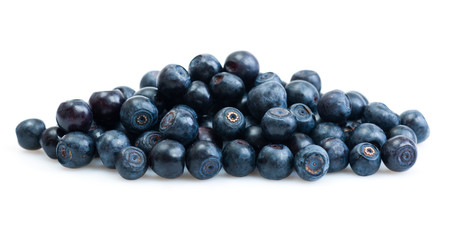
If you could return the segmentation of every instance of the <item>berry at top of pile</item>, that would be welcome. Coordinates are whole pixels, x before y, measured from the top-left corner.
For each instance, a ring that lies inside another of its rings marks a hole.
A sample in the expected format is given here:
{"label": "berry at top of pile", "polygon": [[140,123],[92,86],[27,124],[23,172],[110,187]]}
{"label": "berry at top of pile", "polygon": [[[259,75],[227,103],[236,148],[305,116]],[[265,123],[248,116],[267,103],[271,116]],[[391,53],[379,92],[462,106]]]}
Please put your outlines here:
{"label": "berry at top of pile", "polygon": [[108,168],[115,168],[122,177],[129,180],[141,178],[149,167],[158,175],[165,178],[175,178],[183,175],[185,167],[196,179],[209,179],[217,175],[222,168],[230,175],[238,177],[249,175],[257,168],[261,176],[268,179],[286,179],[294,170],[300,178],[309,181],[318,180],[328,173],[340,171],[350,166],[354,173],[361,176],[368,176],[377,172],[382,163],[392,171],[405,171],[415,165],[417,156],[417,144],[429,138],[429,126],[422,113],[416,110],[408,110],[399,115],[383,103],[377,102],[370,103],[366,97],[357,91],[344,92],[338,89],[321,93],[321,78],[314,70],[301,70],[294,73],[288,84],[275,72],[260,72],[259,62],[252,53],[243,50],[230,53],[222,65],[214,55],[200,54],[191,60],[187,69],[179,64],[168,64],[159,71],[153,70],[146,73],[140,81],[140,89],[136,91],[128,86],[120,86],[110,90],[93,92],[88,102],[78,99],[65,101],[59,105],[56,115],[57,126],[46,128],[42,120],[30,119],[21,122],[16,129],[18,142],[23,148],[33,150],[42,147],[49,157],[58,159],[63,166],[71,168],[84,167],[95,157],[100,157],[103,165]]}

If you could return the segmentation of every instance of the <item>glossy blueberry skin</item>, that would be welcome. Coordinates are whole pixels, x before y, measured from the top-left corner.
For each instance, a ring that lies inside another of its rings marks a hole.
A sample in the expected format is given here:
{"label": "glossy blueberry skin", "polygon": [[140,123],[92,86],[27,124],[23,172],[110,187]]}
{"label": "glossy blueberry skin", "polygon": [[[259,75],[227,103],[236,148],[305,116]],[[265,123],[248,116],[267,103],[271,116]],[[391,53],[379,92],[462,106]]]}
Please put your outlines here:
{"label": "glossy blueberry skin", "polygon": [[294,158],[291,152],[287,146],[280,144],[271,144],[263,147],[261,151],[259,152],[256,163],[258,169],[261,176],[267,179],[274,180],[279,180],[283,179],[287,177],[291,174],[293,170]]}
{"label": "glossy blueberry skin", "polygon": [[93,118],[93,114],[90,106],[84,101],[80,99],[74,99],[72,100],[66,101],[60,104],[57,110],[56,116],[56,120],[59,127],[60,127],[67,132],[78,131],[87,132],[92,124]]}
{"label": "glossy blueberry skin", "polygon": [[417,157],[417,148],[415,142],[408,138],[404,136],[396,136],[391,138],[382,146],[381,153],[382,160],[386,167],[391,170],[397,172],[402,172],[407,170],[411,168],[415,164]]}
{"label": "glossy blueberry skin", "polygon": [[99,125],[110,127],[112,127],[119,123],[120,119],[120,111],[121,107],[125,100],[125,98],[121,91],[117,90],[110,91],[104,91],[94,92],[90,97],[88,101],[93,114],[93,120]]}
{"label": "glossy blueberry skin", "polygon": [[220,149],[214,143],[206,141],[198,141],[193,143],[186,155],[186,165],[188,170],[192,176],[198,179],[202,180],[209,179],[217,175],[222,167],[222,161],[221,163],[222,154]]}
{"label": "glossy blueberry skin", "polygon": [[349,157],[349,162],[352,169],[357,175],[364,176],[368,176],[373,174],[377,172],[380,167],[381,162],[380,153],[379,149],[375,145],[370,143],[364,142],[365,143],[360,143],[351,149]]}
{"label": "glossy blueberry skin", "polygon": [[330,161],[327,152],[321,147],[317,145],[312,144],[305,147],[300,150],[295,156],[294,163],[294,167],[298,175],[303,179],[307,181],[315,181],[323,177],[329,170]]}
{"label": "glossy blueberry skin", "polygon": [[230,54],[226,59],[224,66],[225,71],[236,75],[242,79],[244,83],[246,88],[248,89],[252,88],[257,77],[259,73],[259,64],[256,58],[250,53],[246,51],[237,51]]}
{"label": "glossy blueberry skin", "polygon": [[344,169],[348,166],[349,160],[348,162],[349,156],[349,149],[345,143],[341,140],[337,138],[328,138],[326,139],[325,139],[320,142],[320,146],[327,152],[329,159],[330,163],[328,172],[336,172],[340,171]]}
{"label": "glossy blueberry skin", "polygon": [[116,164],[116,169],[121,177],[128,180],[135,180],[143,176],[146,172],[148,168],[147,160],[146,155],[142,150],[136,147],[132,146],[128,146],[120,150],[117,157]]}
{"label": "glossy blueberry skin", "polygon": [[310,83],[306,81],[302,80],[294,80],[287,84],[285,88],[287,95],[287,103],[290,107],[290,105],[298,103],[302,103],[308,106],[313,112],[317,112],[317,105],[320,98],[320,95],[316,88]]}
{"label": "glossy blueberry skin", "polygon": [[380,127],[386,132],[387,132],[392,128],[400,124],[400,117],[395,113],[388,108],[385,104],[377,102],[370,103],[364,110],[362,121],[364,122],[373,123]]}
{"label": "glossy blueberry skin", "polygon": [[294,156],[296,155],[299,150],[309,145],[313,144],[313,140],[307,135],[303,133],[295,132],[285,143],[285,144],[291,151]]}
{"label": "glossy blueberry skin", "polygon": [[89,135],[82,132],[71,132],[64,135],[59,141],[56,148],[56,154],[58,158],[59,163],[63,166],[69,168],[77,168],[82,167],[88,165],[92,161],[95,151],[95,144],[93,140]]}
{"label": "glossy blueberry skin", "polygon": [[338,123],[342,123],[346,121],[349,117],[351,113],[351,105],[348,97],[345,93],[340,90],[333,90],[326,93],[322,95],[322,96],[318,102],[318,112],[323,121],[333,122]]}
{"label": "glossy blueberry skin", "polygon": [[221,139],[215,132],[212,128],[205,127],[199,126],[198,133],[198,135],[196,139],[198,141],[207,141],[212,142],[218,146],[218,147],[222,147],[222,141]]}
{"label": "glossy blueberry skin", "polygon": [[264,73],[259,73],[254,83],[254,86],[257,86],[262,84],[266,82],[273,81],[274,81],[278,82],[282,84],[282,81],[278,75],[272,72],[268,72]]}
{"label": "glossy blueberry skin", "polygon": [[60,128],[56,127],[50,127],[43,131],[42,133],[39,141],[42,148],[48,157],[52,159],[57,159],[56,148],[57,150],[57,145],[59,141],[60,137],[62,137]]}
{"label": "glossy blueberry skin", "polygon": [[159,105],[158,100],[158,88],[154,87],[142,87],[144,88],[140,88],[139,90],[135,92],[134,96],[143,96],[148,98],[153,105],[154,105],[158,108]]}
{"label": "glossy blueberry skin", "polygon": [[254,149],[250,146],[248,142],[243,140],[237,139],[231,141],[223,148],[222,155],[222,162],[224,170],[230,175],[238,177],[242,177],[247,175],[254,171],[256,167],[256,154]]}
{"label": "glossy blueberry skin", "polygon": [[140,82],[140,88],[149,87],[158,87],[157,79],[160,71],[149,71],[143,76]]}
{"label": "glossy blueberry skin", "polygon": [[314,142],[314,143],[318,145],[324,139],[332,137],[338,138],[343,141],[345,141],[345,135],[342,128],[338,125],[334,123],[328,122],[322,122],[317,125],[313,130],[310,135],[310,136]]}
{"label": "glossy blueberry skin", "polygon": [[385,134],[383,130],[381,128],[374,124],[370,123],[363,123],[357,127],[353,132],[349,138],[348,145],[350,149],[357,145],[358,144],[364,142],[366,142],[374,144],[377,148],[381,148],[381,146],[385,143],[387,139]]}
{"label": "glossy blueberry skin", "polygon": [[125,101],[122,105],[120,112],[120,119],[122,124],[126,130],[132,133],[141,133],[148,130],[154,129],[157,123],[158,119],[158,110],[156,106],[152,104],[150,100],[146,97],[142,96],[133,96]]}
{"label": "glossy blueberry skin", "polygon": [[119,86],[115,88],[112,90],[117,90],[121,91],[121,92],[124,96],[125,99],[127,99],[131,97],[135,94],[135,90],[127,86]]}
{"label": "glossy blueberry skin", "polygon": [[212,55],[208,54],[200,54],[192,59],[189,65],[188,71],[192,80],[199,80],[207,84],[208,84],[212,77],[223,70],[221,65],[219,61]]}
{"label": "glossy blueberry skin", "polygon": [[296,119],[297,125],[296,131],[301,133],[310,134],[312,130],[316,127],[317,124],[316,119],[314,114],[308,106],[302,103],[298,103],[291,105],[289,109],[293,114]]}
{"label": "glossy blueberry skin", "polygon": [[165,178],[172,179],[176,178],[180,176],[184,173],[185,159],[185,147],[180,143],[174,140],[169,139],[165,139],[157,143],[150,153],[148,158],[150,167],[155,173],[161,177]]}
{"label": "glossy blueberry skin", "polygon": [[304,80],[310,83],[315,86],[319,93],[321,90],[321,80],[319,76],[315,71],[309,70],[302,70],[293,74],[293,75],[291,78],[291,80]]}
{"label": "glossy blueberry skin", "polygon": [[349,117],[350,120],[354,120],[361,119],[365,108],[369,103],[366,97],[360,93],[355,91],[351,91],[346,93],[350,101],[351,109],[351,113]]}
{"label": "glossy blueberry skin", "polygon": [[297,122],[295,116],[288,109],[284,108],[271,108],[266,112],[261,121],[261,127],[263,131],[264,137],[268,140],[272,142],[279,143],[288,140],[292,135],[295,131],[297,127]]}
{"label": "glossy blueberry skin", "polygon": [[192,108],[188,106],[183,104],[180,104],[175,106],[174,105],[173,109],[178,110],[180,110],[189,114],[195,119],[197,120],[199,116],[198,115]]}
{"label": "glossy blueberry skin", "polygon": [[159,142],[163,140],[163,136],[160,132],[152,130],[150,130],[141,134],[136,140],[134,144],[134,146],[135,146],[139,148],[147,155],[148,155],[154,146]]}
{"label": "glossy blueberry skin", "polygon": [[254,125],[249,127],[245,129],[245,131],[244,136],[245,134],[244,140],[245,140],[253,147],[256,152],[259,152],[262,148],[270,143],[263,135],[262,128],[259,126]]}
{"label": "glossy blueberry skin", "polygon": [[131,145],[130,141],[126,134],[120,131],[116,130],[109,130],[104,133],[98,140],[96,144],[98,153],[104,165],[108,168],[114,169],[119,153],[122,149]]}
{"label": "glossy blueberry skin", "polygon": [[430,129],[428,124],[422,113],[416,110],[410,110],[403,112],[400,116],[400,121],[402,125],[405,125],[409,127],[415,132],[417,139],[417,143],[420,143],[424,141],[429,137],[430,133]]}
{"label": "glossy blueberry skin", "polygon": [[183,97],[183,103],[190,107],[200,115],[205,114],[208,112],[213,103],[213,98],[210,92],[209,88],[204,82],[200,81],[193,81],[190,85],[186,93]]}
{"label": "glossy blueberry skin", "polygon": [[287,95],[285,90],[283,86],[279,83],[274,81],[270,81],[255,87],[249,91],[248,95],[248,99],[247,103],[248,109],[251,114],[255,119],[260,120],[268,110],[275,107],[287,108]]}
{"label": "glossy blueberry skin", "polygon": [[34,150],[42,148],[40,142],[41,135],[44,131],[46,129],[45,125],[43,121],[39,119],[27,119],[18,124],[15,130],[17,138],[18,144],[23,148],[29,150]]}
{"label": "glossy blueberry skin", "polygon": [[209,85],[212,93],[214,97],[215,101],[223,106],[230,106],[235,104],[240,101],[245,93],[245,86],[241,78],[233,74],[225,72],[215,74],[212,78]]}
{"label": "glossy blueberry skin", "polygon": [[159,131],[162,133],[164,138],[172,139],[177,141],[181,143],[186,146],[193,142],[196,138],[198,133],[198,123],[196,118],[189,112],[182,109],[173,108],[165,115],[160,123],[159,127]]}
{"label": "glossy blueberry skin", "polygon": [[416,135],[413,130],[409,127],[405,125],[397,125],[390,130],[388,134],[388,138],[393,138],[393,137],[401,135],[409,138],[415,142],[416,143],[417,143],[417,139]]}
{"label": "glossy blueberry skin", "polygon": [[225,107],[216,113],[213,120],[213,128],[217,135],[221,137],[224,140],[232,140],[241,136],[244,132],[246,123],[244,115],[237,109],[232,107]]}
{"label": "glossy blueberry skin", "polygon": [[169,64],[162,69],[158,77],[158,84],[159,90],[161,95],[167,99],[171,99],[180,98],[185,94],[191,83],[189,74],[184,67],[176,64]]}

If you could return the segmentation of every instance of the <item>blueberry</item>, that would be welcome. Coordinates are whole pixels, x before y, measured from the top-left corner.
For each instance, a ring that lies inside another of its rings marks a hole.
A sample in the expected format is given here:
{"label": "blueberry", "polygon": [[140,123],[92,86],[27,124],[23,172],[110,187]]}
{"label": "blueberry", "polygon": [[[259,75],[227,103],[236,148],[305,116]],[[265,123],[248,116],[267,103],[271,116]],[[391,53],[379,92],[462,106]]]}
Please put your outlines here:
{"label": "blueberry", "polygon": [[319,93],[321,90],[321,80],[319,76],[315,71],[309,70],[302,70],[293,74],[293,75],[291,78],[291,80],[304,80],[310,83],[315,86]]}
{"label": "blueberry", "polygon": [[285,88],[287,95],[287,103],[289,106],[296,103],[302,103],[308,106],[313,112],[317,112],[317,104],[320,98],[320,95],[315,86],[308,82],[303,80],[294,80],[287,84]]}
{"label": "blueberry", "polygon": [[313,140],[307,135],[303,133],[296,132],[287,140],[285,145],[290,149],[293,155],[296,155],[299,150],[309,145],[313,144]]}
{"label": "blueberry", "polygon": [[184,173],[185,157],[185,150],[184,146],[180,143],[174,140],[169,139],[165,139],[157,143],[150,153],[148,158],[150,167],[155,173],[161,177],[171,179],[176,178],[180,176]]}
{"label": "blueberry", "polygon": [[163,140],[163,136],[160,132],[152,130],[143,133],[137,138],[134,144],[137,147],[144,151],[145,154],[148,155],[152,149],[159,141]]}
{"label": "blueberry", "polygon": [[330,122],[341,123],[345,122],[351,114],[351,105],[348,97],[345,93],[340,90],[334,90],[324,94],[320,99],[318,103],[318,112],[322,120]]}
{"label": "blueberry", "polygon": [[401,135],[409,138],[415,142],[416,143],[417,143],[417,139],[416,135],[413,130],[409,127],[405,125],[398,125],[394,127],[389,131],[388,139],[389,138],[393,138],[393,137]]}
{"label": "blueberry", "polygon": [[116,162],[116,169],[121,177],[128,180],[135,180],[141,177],[146,173],[148,166],[146,156],[144,152],[140,149],[131,145],[120,150]]}
{"label": "blueberry", "polygon": [[198,119],[198,115],[195,111],[195,110],[188,106],[183,104],[181,104],[174,106],[173,109],[178,110],[180,110],[189,114],[195,119],[197,120]]}
{"label": "blueberry", "polygon": [[213,103],[213,98],[210,92],[209,88],[204,82],[200,81],[193,81],[190,85],[186,93],[183,97],[183,103],[194,109],[199,115],[204,114],[208,112]]}
{"label": "blueberry", "polygon": [[150,100],[146,97],[142,96],[133,96],[125,101],[122,105],[120,112],[120,119],[122,124],[126,130],[132,133],[140,133],[149,130],[153,129],[156,125],[158,120],[158,110],[156,106],[152,104]]}
{"label": "blueberry", "polygon": [[351,113],[349,117],[349,119],[354,120],[361,119],[362,116],[365,108],[369,103],[367,99],[365,96],[358,92],[354,91],[351,91],[346,93],[350,101],[351,109]]}
{"label": "blueberry", "polygon": [[209,179],[215,176],[219,172],[222,167],[222,163],[221,160],[222,156],[221,151],[214,143],[206,141],[197,141],[191,146],[186,155],[186,164],[187,168],[191,175],[198,179],[202,180]]}
{"label": "blueberry", "polygon": [[280,142],[285,141],[290,138],[295,131],[297,127],[297,122],[293,114],[288,109],[284,108],[271,108],[266,112],[261,121],[261,126],[264,135],[267,140],[274,142]]}
{"label": "blueberry", "polygon": [[192,59],[189,65],[188,71],[192,80],[199,80],[209,85],[209,82],[214,75],[222,71],[222,67],[219,61],[213,56],[209,54],[200,54]]}
{"label": "blueberry", "polygon": [[222,141],[212,128],[205,127],[199,126],[197,138],[196,140],[201,141],[207,141],[212,142],[218,146],[219,147],[223,146],[222,145]]}
{"label": "blueberry", "polygon": [[124,96],[125,99],[127,99],[131,97],[135,94],[135,90],[127,86],[119,86],[115,88],[112,90],[117,90],[121,91],[121,92]]}
{"label": "blueberry", "polygon": [[40,142],[41,135],[45,129],[45,125],[43,121],[38,119],[27,119],[18,124],[16,128],[16,134],[19,145],[23,148],[29,150],[34,150],[42,148]]}
{"label": "blueberry", "polygon": [[349,160],[348,162],[349,154],[349,149],[343,141],[337,138],[329,138],[325,139],[320,142],[320,146],[327,152],[329,159],[330,163],[328,172],[336,172],[340,171],[344,169],[348,166]]}
{"label": "blueberry", "polygon": [[275,180],[279,180],[283,179],[287,177],[292,173],[293,169],[294,158],[290,150],[285,145],[279,144],[271,144],[263,147],[261,151],[259,152],[256,163],[258,169],[261,176],[267,179]]}
{"label": "blueberry", "polygon": [[236,75],[242,79],[244,83],[246,88],[249,89],[254,85],[254,82],[259,73],[259,64],[256,58],[250,53],[246,51],[237,51],[230,54],[226,59],[224,66],[225,71]]}
{"label": "blueberry", "polygon": [[61,137],[63,136],[59,127],[50,127],[43,131],[40,138],[40,144],[42,148],[49,158],[56,159],[57,159],[56,149],[60,138]]}
{"label": "blueberry", "polygon": [[149,71],[143,76],[140,82],[140,88],[149,87],[158,87],[157,81],[159,73],[159,71]]}
{"label": "blueberry", "polygon": [[387,168],[393,171],[400,172],[406,171],[414,165],[416,161],[417,157],[417,150],[415,142],[408,138],[404,136],[396,136],[391,138],[382,146],[381,153],[382,160]]}
{"label": "blueberry", "polygon": [[93,118],[93,114],[91,109],[89,105],[84,101],[80,99],[74,99],[61,103],[58,108],[56,115],[56,119],[58,126],[67,132],[78,131],[87,132],[91,126]]}
{"label": "blueberry", "polygon": [[177,108],[173,108],[164,116],[160,123],[159,127],[159,131],[163,134],[164,138],[172,139],[178,141],[186,146],[191,143],[196,139],[198,131],[198,125],[197,121],[194,117],[190,112],[183,109]]}
{"label": "blueberry", "polygon": [[386,141],[386,136],[384,132],[381,128],[374,124],[370,123],[364,123],[360,125],[353,131],[353,132],[349,138],[348,147],[352,148],[358,144],[364,142],[372,143],[373,144],[378,148],[380,148]]}
{"label": "blueberry", "polygon": [[282,81],[278,75],[272,72],[267,72],[265,73],[259,73],[255,80],[254,85],[255,86],[261,85],[262,84],[266,82],[273,81],[274,81],[278,82],[282,84]]}
{"label": "blueberry", "polygon": [[347,122],[342,125],[344,136],[344,140],[342,140],[346,143],[349,142],[349,139],[351,135],[358,126],[362,124],[361,120],[348,120]]}
{"label": "blueberry", "polygon": [[417,143],[420,143],[424,141],[429,137],[430,133],[430,129],[428,124],[422,113],[416,110],[409,110],[404,112],[400,115],[401,123],[401,124],[405,125],[409,127],[415,132],[417,139]]}
{"label": "blueberry", "polygon": [[230,106],[235,104],[242,99],[245,92],[245,86],[242,80],[237,76],[233,74],[225,72],[215,74],[212,78],[209,85],[213,95],[217,103],[223,106]]}
{"label": "blueberry", "polygon": [[126,135],[122,132],[117,130],[109,130],[104,133],[98,140],[96,144],[98,153],[104,165],[108,168],[114,169],[120,150],[131,145],[130,141]]}
{"label": "blueberry", "polygon": [[297,173],[301,178],[307,181],[315,181],[321,178],[328,172],[330,163],[329,158],[327,153],[324,149],[317,145],[312,144],[307,146],[303,148],[295,155],[294,166]]}
{"label": "blueberry", "polygon": [[176,100],[182,97],[186,92],[189,87],[191,82],[190,80],[190,76],[184,67],[174,64],[169,64],[161,70],[158,78],[159,90],[163,97],[164,97],[168,100]]}
{"label": "blueberry", "polygon": [[213,128],[216,133],[220,137],[225,140],[232,140],[242,135],[242,134],[245,129],[245,120],[244,116],[238,109],[231,107],[225,107],[216,113],[213,120]]}
{"label": "blueberry", "polygon": [[388,108],[384,103],[375,102],[370,104],[364,109],[363,118],[363,122],[367,122],[375,124],[387,132],[392,128],[400,124],[400,117],[395,113]]}
{"label": "blueberry", "polygon": [[322,122],[317,125],[313,130],[310,135],[312,139],[315,144],[320,144],[320,142],[324,139],[331,137],[333,137],[338,138],[345,142],[345,135],[342,128],[338,125],[334,123],[328,122]]}
{"label": "blueberry", "polygon": [[147,86],[149,87],[144,87],[135,92],[134,96],[143,96],[148,98],[152,104],[157,107],[161,104],[158,101],[158,89],[159,88]]}
{"label": "blueberry", "polygon": [[249,111],[254,118],[260,120],[269,109],[275,107],[280,107],[287,108],[287,95],[285,90],[283,86],[277,82],[271,81],[262,84],[250,90],[248,94],[248,99],[247,104]]}
{"label": "blueberry", "polygon": [[93,114],[93,120],[99,125],[110,127],[113,127],[120,122],[120,111],[121,107],[125,100],[125,98],[121,91],[115,90],[110,91],[103,91],[95,92],[90,96],[89,103],[91,109]]}
{"label": "blueberry", "polygon": [[70,168],[77,168],[82,167],[88,165],[92,161],[95,151],[95,144],[92,138],[88,135],[82,132],[71,132],[64,135],[59,141],[56,148],[56,153],[59,162],[62,166]]}
{"label": "blueberry", "polygon": [[302,103],[297,103],[290,106],[289,110],[292,112],[296,119],[297,125],[296,131],[308,134],[314,129],[317,124],[315,116],[309,107]]}
{"label": "blueberry", "polygon": [[222,162],[224,170],[229,174],[233,176],[240,177],[245,176],[249,174],[255,169],[256,165],[256,155],[255,151],[249,144],[249,143],[243,140],[238,139],[229,142],[223,149],[222,154]]}
{"label": "blueberry", "polygon": [[352,169],[357,175],[364,176],[368,176],[373,174],[377,172],[380,167],[381,162],[380,157],[380,152],[377,147],[373,144],[365,142],[357,144],[350,152],[349,159],[350,165]]}
{"label": "blueberry", "polygon": [[245,137],[244,139],[254,148],[256,152],[258,152],[265,146],[269,144],[269,142],[263,135],[262,128],[259,126],[251,126],[247,128],[246,128],[244,133]]}

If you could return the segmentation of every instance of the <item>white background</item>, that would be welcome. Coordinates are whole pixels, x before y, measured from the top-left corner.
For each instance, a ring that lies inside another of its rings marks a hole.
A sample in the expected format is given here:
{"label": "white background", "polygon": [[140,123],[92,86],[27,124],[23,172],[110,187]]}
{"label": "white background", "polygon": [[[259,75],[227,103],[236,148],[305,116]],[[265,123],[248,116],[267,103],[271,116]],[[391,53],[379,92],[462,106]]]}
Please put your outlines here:
{"label": "white background", "polygon": [[[62,1],[1,1],[0,6],[0,76],[2,87],[1,101],[0,220],[0,239],[256,239],[470,239],[468,228],[470,221],[468,130],[468,88],[470,64],[469,8],[463,1],[325,1],[321,3],[289,1],[259,3],[254,1],[157,1],[125,3],[120,1],[79,1],[73,4]],[[124,85],[138,88],[140,79],[147,71],[160,69],[171,62],[187,66],[193,57],[201,53],[211,53],[223,63],[227,55],[236,50],[249,50],[259,59],[261,72],[274,71],[286,82],[295,71],[311,68],[319,73],[323,82],[323,92],[335,89],[360,91],[371,101],[385,102],[397,114],[409,109],[419,109],[426,117],[431,127],[431,137],[419,146],[418,162],[411,170],[401,173],[392,173],[382,166],[378,173],[369,177],[357,177],[349,168],[342,172],[328,175],[316,182],[305,182],[294,173],[283,181],[264,180],[256,173],[244,178],[230,177],[223,171],[213,179],[202,181],[193,179],[187,172],[177,180],[164,180],[150,170],[141,180],[125,181],[113,170],[105,169],[98,160],[83,169],[66,169],[41,151],[25,151],[17,145],[14,129],[20,121],[33,117],[43,119],[48,127],[55,125],[55,111],[62,101],[77,98],[88,99],[92,92]]]}

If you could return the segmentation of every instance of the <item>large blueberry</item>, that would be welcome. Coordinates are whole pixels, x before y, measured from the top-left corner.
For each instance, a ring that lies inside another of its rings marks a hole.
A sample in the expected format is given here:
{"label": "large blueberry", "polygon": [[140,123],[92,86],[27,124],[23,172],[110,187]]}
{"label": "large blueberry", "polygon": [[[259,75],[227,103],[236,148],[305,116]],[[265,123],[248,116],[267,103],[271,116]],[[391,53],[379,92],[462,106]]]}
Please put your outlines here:
{"label": "large blueberry", "polygon": [[417,138],[415,132],[409,127],[405,125],[398,125],[389,130],[388,137],[389,138],[390,138],[401,135],[409,138],[415,142],[416,144],[417,142]]}
{"label": "large blueberry", "polygon": [[348,145],[351,149],[352,148],[358,144],[364,142],[368,142],[373,144],[378,148],[379,148],[385,143],[387,139],[385,134],[383,130],[381,128],[374,124],[370,123],[363,123],[357,127],[349,137]]}
{"label": "large blueberry", "polygon": [[293,170],[293,166],[294,158],[289,148],[284,145],[278,144],[273,144],[264,146],[258,155],[256,163],[258,169],[261,176],[267,179],[276,180],[280,180],[285,178],[289,176]]}
{"label": "large blueberry", "polygon": [[405,171],[412,167],[415,163],[417,158],[417,150],[415,142],[408,138],[404,136],[396,136],[391,138],[382,146],[381,153],[382,160],[387,168],[393,171],[400,172]]}
{"label": "large blueberry", "polygon": [[200,54],[192,59],[189,65],[188,71],[192,80],[199,80],[209,85],[209,82],[214,75],[222,71],[222,67],[220,63],[213,55],[207,54]]}
{"label": "large blueberry", "polygon": [[232,107],[225,107],[216,113],[213,120],[213,128],[216,133],[220,137],[225,140],[231,140],[241,136],[244,132],[246,123],[245,122],[245,118],[243,114],[237,109]]}
{"label": "large blueberry", "polygon": [[345,141],[345,135],[343,129],[338,125],[334,123],[330,122],[323,122],[321,123],[320,123],[312,130],[310,135],[315,144],[319,144],[322,140],[331,137],[342,139],[340,140]]}
{"label": "large blueberry", "polygon": [[293,75],[291,78],[291,80],[304,80],[310,83],[315,86],[319,93],[321,90],[321,80],[317,72],[310,70],[302,70],[293,74]]}
{"label": "large blueberry", "polygon": [[67,101],[60,104],[57,110],[56,116],[56,120],[59,127],[60,127],[67,132],[78,131],[87,132],[91,126],[93,119],[93,114],[91,109],[89,105],[84,101],[80,99],[75,99]]}
{"label": "large blueberry", "polygon": [[209,85],[213,95],[217,103],[223,106],[231,106],[235,104],[240,101],[245,93],[245,86],[241,78],[233,74],[225,72],[215,74],[212,78]]}
{"label": "large blueberry", "polygon": [[125,101],[122,105],[120,112],[120,119],[122,124],[127,131],[134,133],[141,133],[145,131],[153,129],[156,125],[158,120],[158,110],[156,106],[146,97],[142,96],[133,96]]}
{"label": "large blueberry", "polygon": [[317,180],[321,178],[328,172],[330,163],[328,154],[323,148],[317,145],[312,144],[305,147],[300,150],[295,156],[294,167],[298,175],[303,179],[309,181],[313,181]]}
{"label": "large blueberry", "polygon": [[275,107],[287,108],[287,95],[285,90],[283,86],[279,83],[275,81],[271,81],[262,84],[250,90],[248,94],[248,98],[247,105],[250,113],[255,119],[260,120],[268,110]]}
{"label": "large blueberry", "polygon": [[57,159],[56,148],[61,136],[61,132],[60,128],[56,127],[50,127],[43,131],[40,138],[40,144],[42,148],[47,155],[49,157],[53,159]]}
{"label": "large blueberry", "polygon": [[349,159],[350,165],[352,169],[357,175],[364,176],[368,176],[373,174],[377,172],[380,167],[381,162],[379,149],[373,144],[366,142],[357,144],[355,147],[353,147],[350,152]]}
{"label": "large blueberry", "polygon": [[169,139],[165,139],[157,143],[151,151],[149,155],[149,163],[152,170],[158,175],[162,177],[171,179],[176,178],[182,175],[184,171],[185,154],[185,150],[184,146],[180,143],[174,140]]}
{"label": "large blueberry", "polygon": [[88,164],[92,161],[95,151],[95,144],[93,140],[89,135],[82,132],[70,132],[63,136],[59,141],[56,148],[56,153],[59,162],[62,166],[70,168],[77,168],[82,167]]}
{"label": "large blueberry", "polygon": [[259,73],[255,81],[254,86],[257,86],[262,84],[266,82],[272,81],[276,81],[282,84],[282,81],[278,75],[272,72],[267,72],[265,73]]}
{"label": "large blueberry", "polygon": [[245,176],[251,173],[255,169],[256,165],[256,154],[254,149],[250,146],[248,142],[243,140],[237,139],[232,141],[231,141],[223,148],[222,155],[222,162],[224,170],[230,175],[240,177]]}
{"label": "large blueberry", "polygon": [[198,125],[197,120],[190,112],[183,109],[177,108],[173,108],[164,116],[160,123],[159,130],[163,135],[165,139],[166,138],[172,139],[178,141],[184,145],[187,145],[191,143],[196,139],[198,131]]}
{"label": "large blueberry", "polygon": [[143,76],[140,82],[140,88],[149,87],[158,87],[157,79],[160,71],[149,71]]}
{"label": "large blueberry", "polygon": [[225,71],[236,75],[240,77],[244,82],[247,89],[249,89],[253,86],[256,79],[259,73],[259,64],[257,60],[254,55],[249,52],[245,51],[237,51],[230,54],[226,59],[224,66]]}
{"label": "large blueberry", "polygon": [[18,142],[21,147],[28,150],[34,150],[42,148],[40,142],[41,135],[45,129],[45,125],[43,121],[39,119],[27,119],[18,124],[15,130]]}
{"label": "large blueberry", "polygon": [[297,122],[292,112],[285,108],[271,108],[266,112],[261,121],[261,125],[265,138],[273,142],[277,142],[278,143],[286,140],[290,138],[295,131],[297,127]]}
{"label": "large blueberry", "polygon": [[317,89],[310,83],[306,81],[302,80],[294,80],[287,84],[285,88],[287,95],[287,103],[290,107],[290,105],[298,103],[302,103],[308,106],[313,112],[317,112],[317,105],[319,98],[320,100],[320,95]]}
{"label": "large blueberry", "polygon": [[381,128],[386,132],[387,132],[392,128],[400,124],[400,117],[395,113],[388,108],[385,104],[377,102],[373,102],[366,106],[363,113],[363,122],[367,122],[375,124]]}
{"label": "large blueberry", "polygon": [[345,143],[341,140],[337,138],[329,138],[325,139],[320,142],[320,146],[328,153],[329,161],[330,159],[330,164],[328,172],[335,172],[340,171],[347,167],[348,166],[349,150],[349,149]]}
{"label": "large blueberry", "polygon": [[126,147],[131,145],[130,141],[127,136],[123,132],[116,130],[109,130],[104,133],[98,140],[96,144],[98,153],[104,165],[108,168],[114,169],[116,161],[118,157],[120,150]]}
{"label": "large blueberry", "polygon": [[221,151],[214,143],[206,141],[197,141],[191,146],[186,155],[186,164],[187,168],[191,175],[198,179],[202,180],[209,179],[217,175],[221,168],[222,168],[222,164],[221,160],[222,156]]}
{"label": "large blueberry", "polygon": [[158,89],[159,88],[147,86],[149,87],[144,87],[135,92],[134,96],[143,96],[148,98],[151,102],[153,104],[158,108],[161,105],[158,100]]}
{"label": "large blueberry", "polygon": [[333,122],[338,123],[342,123],[347,120],[351,113],[351,107],[350,102],[348,97],[345,93],[340,90],[334,90],[324,94],[320,99],[318,103],[318,112],[323,121]]}
{"label": "large blueberry", "polygon": [[297,128],[296,130],[297,132],[301,132],[306,134],[310,134],[310,133],[315,127],[317,123],[316,120],[315,116],[309,107],[302,103],[297,103],[292,105],[291,105],[289,109],[293,114],[295,116],[297,124]]}
{"label": "large blueberry", "polygon": [[354,91],[351,91],[346,93],[350,101],[351,107],[351,113],[349,117],[349,119],[354,120],[361,119],[362,116],[365,108],[369,103],[367,99],[365,96],[358,92]]}
{"label": "large blueberry", "polygon": [[164,97],[168,100],[174,100],[182,97],[186,92],[189,87],[191,81],[190,76],[184,67],[176,64],[169,64],[162,69],[159,74],[158,79],[158,84],[159,90],[163,97]]}
{"label": "large blueberry", "polygon": [[128,146],[120,150],[117,157],[116,164],[116,169],[121,177],[128,180],[134,180],[139,178],[143,176],[146,172],[148,167],[146,155],[142,150],[136,147],[132,146]]}
{"label": "large blueberry", "polygon": [[134,145],[144,151],[145,154],[148,155],[152,149],[159,141],[163,140],[163,136],[160,132],[152,130],[150,130],[141,134],[135,141]]}
{"label": "large blueberry", "polygon": [[428,124],[422,113],[416,110],[409,110],[404,112],[400,115],[401,123],[401,124],[405,125],[411,128],[415,133],[417,137],[418,143],[425,141],[429,136],[430,134],[430,129]]}
{"label": "large blueberry", "polygon": [[183,97],[183,103],[190,107],[200,115],[204,114],[208,112],[213,103],[213,98],[210,92],[209,88],[204,82],[200,81],[193,81],[188,89],[186,93]]}
{"label": "large blueberry", "polygon": [[121,91],[115,90],[110,91],[104,91],[94,92],[90,97],[89,102],[93,115],[93,120],[99,125],[110,127],[112,127],[119,123],[120,119],[120,111],[121,107],[125,100],[125,98]]}

